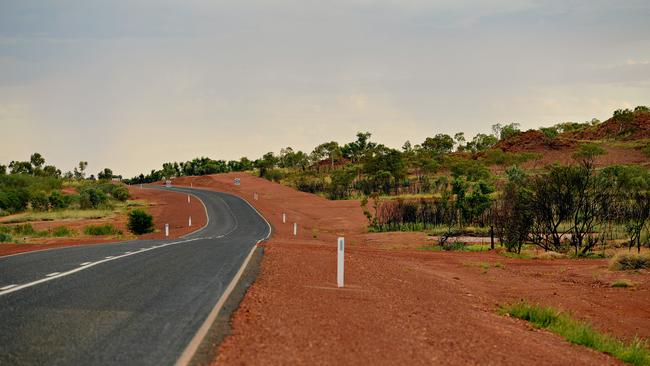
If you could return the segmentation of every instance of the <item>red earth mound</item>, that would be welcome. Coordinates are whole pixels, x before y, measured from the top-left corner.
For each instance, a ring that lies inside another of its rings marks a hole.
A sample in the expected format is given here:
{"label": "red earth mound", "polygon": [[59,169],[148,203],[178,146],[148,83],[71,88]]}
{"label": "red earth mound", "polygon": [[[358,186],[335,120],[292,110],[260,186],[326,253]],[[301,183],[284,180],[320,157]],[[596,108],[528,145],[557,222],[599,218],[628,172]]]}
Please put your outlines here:
{"label": "red earth mound", "polygon": [[611,118],[604,122],[590,128],[580,131],[563,134],[565,138],[571,138],[581,140],[595,140],[610,139],[633,140],[646,139],[650,138],[650,112],[636,112],[628,123],[621,122],[621,118]]}

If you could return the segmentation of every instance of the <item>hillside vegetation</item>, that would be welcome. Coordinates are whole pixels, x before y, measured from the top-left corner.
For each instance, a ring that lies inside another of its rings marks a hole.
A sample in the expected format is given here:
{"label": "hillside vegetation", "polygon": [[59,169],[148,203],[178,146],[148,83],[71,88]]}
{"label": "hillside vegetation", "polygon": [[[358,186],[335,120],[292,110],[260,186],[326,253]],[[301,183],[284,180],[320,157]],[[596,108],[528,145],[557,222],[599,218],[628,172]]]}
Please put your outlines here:
{"label": "hillside vegetation", "polygon": [[[279,154],[269,152],[257,160],[242,159],[229,161],[198,158],[191,161],[167,163],[161,169],[132,178],[129,183],[147,183],[175,177],[238,171],[251,171],[264,178],[332,199],[358,198],[368,219],[369,231],[434,230],[441,234],[441,245],[449,238],[464,233],[469,226],[475,231],[493,234],[509,251],[518,252],[528,243],[549,250],[585,255],[610,242],[623,241],[638,248],[648,244],[648,217],[650,213],[650,177],[648,171],[650,156],[650,109],[640,105],[633,110],[619,109],[605,122],[594,120],[582,123],[569,122],[522,132],[517,123],[493,125],[491,134],[479,134],[468,140],[462,132],[453,135],[439,134],[424,138],[420,144],[404,143],[400,150],[372,141],[370,132],[358,132],[355,141],[343,144],[333,141],[322,143],[308,153],[288,147],[281,149]],[[614,149],[623,155],[609,160],[607,155]],[[635,164],[625,164],[630,156],[636,158]],[[529,167],[536,161],[546,162],[541,166]],[[559,153],[562,159],[548,161]]]}

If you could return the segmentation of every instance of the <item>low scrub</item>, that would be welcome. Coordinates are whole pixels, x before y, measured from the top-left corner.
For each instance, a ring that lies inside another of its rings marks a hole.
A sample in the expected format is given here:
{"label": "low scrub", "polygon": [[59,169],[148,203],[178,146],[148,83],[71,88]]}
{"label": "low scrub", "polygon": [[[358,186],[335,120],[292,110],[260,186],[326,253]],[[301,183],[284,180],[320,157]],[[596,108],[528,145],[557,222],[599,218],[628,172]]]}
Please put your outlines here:
{"label": "low scrub", "polygon": [[0,233],[0,243],[10,242],[12,241],[12,237],[9,233],[1,232]]}
{"label": "low scrub", "polygon": [[629,342],[622,341],[608,334],[599,332],[586,322],[574,319],[566,313],[562,313],[550,307],[545,307],[537,305],[531,305],[524,302],[502,307],[501,313],[525,320],[540,328],[547,329],[563,337],[570,342],[578,345],[582,345],[613,356],[625,362],[635,365],[650,365],[650,352],[645,341],[636,338]]}
{"label": "low scrub", "polygon": [[118,230],[111,224],[105,224],[103,225],[89,225],[84,228],[84,234],[89,235],[95,236],[114,235],[120,235],[123,233]]}
{"label": "low scrub", "polygon": [[567,258],[567,255],[553,251],[547,251],[542,253],[535,256],[534,258],[537,259],[562,259]]}
{"label": "low scrub", "polygon": [[622,253],[615,256],[610,262],[610,269],[615,270],[633,270],[646,269],[650,268],[650,254],[646,253],[638,254],[626,253]]}

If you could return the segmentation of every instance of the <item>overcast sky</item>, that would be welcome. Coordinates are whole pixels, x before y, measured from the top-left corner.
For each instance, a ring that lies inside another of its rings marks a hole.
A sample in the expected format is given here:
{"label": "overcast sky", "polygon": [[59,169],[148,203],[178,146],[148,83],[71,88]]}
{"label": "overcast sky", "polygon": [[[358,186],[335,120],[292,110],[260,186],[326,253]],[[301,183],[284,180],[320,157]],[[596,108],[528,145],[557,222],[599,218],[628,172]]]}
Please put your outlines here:
{"label": "overcast sky", "polygon": [[312,1],[92,0],[0,0],[0,164],[26,159],[36,150],[65,172],[82,159],[88,161],[91,174],[107,166],[127,177],[159,167],[164,162],[207,156],[217,159],[255,158],[287,146],[309,151],[322,141],[352,141],[357,131],[371,131],[375,140],[399,148],[407,139],[416,144],[437,133],[464,132],[470,137],[479,132],[489,132],[491,124],[517,122],[527,129],[567,121],[606,119],[616,108],[650,104],[650,0],[523,1],[389,0]]}

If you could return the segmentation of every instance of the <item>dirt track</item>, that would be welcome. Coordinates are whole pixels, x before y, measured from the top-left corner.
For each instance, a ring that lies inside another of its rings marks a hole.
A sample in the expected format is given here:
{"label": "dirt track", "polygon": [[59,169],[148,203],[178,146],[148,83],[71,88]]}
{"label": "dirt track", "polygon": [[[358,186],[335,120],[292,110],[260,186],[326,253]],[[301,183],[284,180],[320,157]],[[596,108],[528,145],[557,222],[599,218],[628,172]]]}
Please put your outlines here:
{"label": "dirt track", "polygon": [[[555,335],[534,329],[524,322],[496,315],[497,305],[521,299],[556,306],[594,323],[597,328],[628,338],[636,334],[650,338],[650,320],[648,274],[624,274],[608,272],[604,260],[513,260],[491,253],[451,253],[427,252],[413,249],[427,243],[426,236],[416,233],[364,234],[365,221],[357,201],[332,201],[300,192],[245,174],[226,174],[216,176],[190,177],[177,180],[174,184],[184,184],[236,193],[248,199],[271,221],[275,231],[271,241],[267,243],[260,277],[252,287],[234,316],[232,334],[221,346],[216,364],[527,364],[618,364],[616,360],[585,348],[571,345]],[[346,235],[346,289],[336,289],[335,276],[336,267],[335,238],[340,234]],[[610,280],[626,277],[638,284],[631,289],[616,289],[609,287]],[[294,221],[299,224],[299,236],[293,237],[291,227]],[[242,186],[235,186],[232,181],[236,177],[241,178]],[[282,211],[287,213],[287,224],[281,222]],[[259,194],[259,200],[252,199],[254,192]]]}
{"label": "dirt track", "polygon": [[[164,223],[170,223],[170,237],[175,238],[186,234],[202,227],[206,222],[205,208],[197,199],[191,199],[188,205],[187,200],[187,195],[175,192],[147,189],[141,189],[137,186],[128,187],[133,200],[140,200],[147,201],[150,206],[146,209],[153,217],[157,232],[140,236],[139,239],[162,239],[164,235]],[[59,226],[65,226],[80,233],[78,237],[68,238],[51,238],[53,237],[34,239],[34,243],[24,244],[0,244],[0,256],[29,251],[76,245],[111,242],[118,240],[126,240],[131,238],[129,236],[121,239],[113,236],[93,236],[83,235],[83,228],[88,225],[112,224],[124,233],[128,233],[126,226],[127,220],[126,215],[119,215],[115,217],[91,220],[68,220],[36,222],[31,225],[37,230],[46,230],[55,228]],[[192,228],[188,227],[188,216],[192,216]]]}

